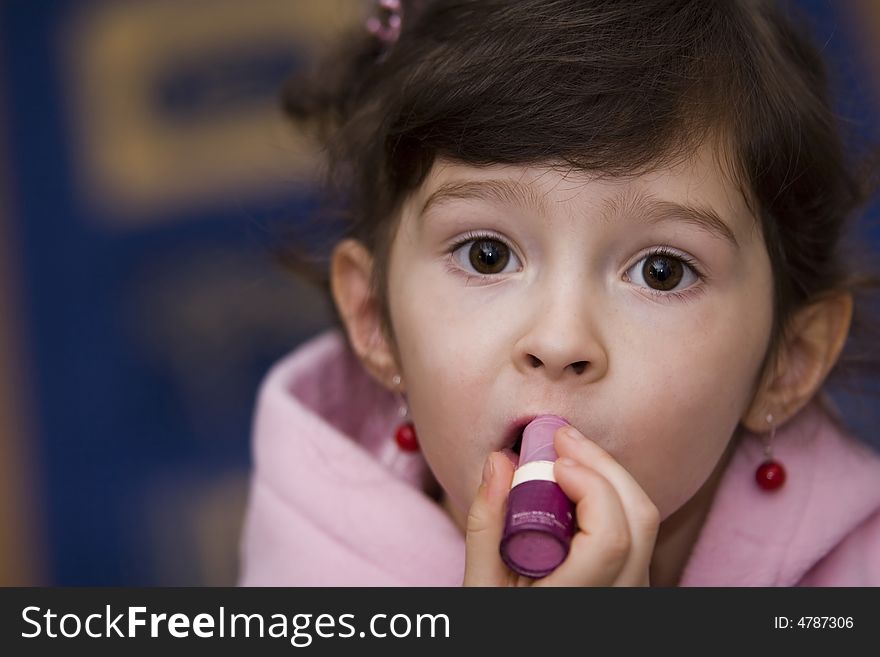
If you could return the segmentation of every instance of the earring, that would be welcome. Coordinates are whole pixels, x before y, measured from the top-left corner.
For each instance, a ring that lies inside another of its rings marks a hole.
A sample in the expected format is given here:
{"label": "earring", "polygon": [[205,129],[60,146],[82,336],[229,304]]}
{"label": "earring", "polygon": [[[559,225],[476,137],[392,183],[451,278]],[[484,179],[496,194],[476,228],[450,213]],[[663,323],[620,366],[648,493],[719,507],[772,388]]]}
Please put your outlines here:
{"label": "earring", "polygon": [[782,465],[773,458],[771,442],[775,436],[775,426],[773,423],[773,415],[768,413],[766,419],[770,426],[769,436],[764,435],[764,443],[765,461],[756,469],[755,478],[758,486],[765,490],[770,491],[778,489],[784,484],[786,477],[786,472]]}
{"label": "earring", "polygon": [[[401,393],[396,392],[400,405],[398,412],[401,419],[401,423],[397,428],[395,434],[395,440],[398,446],[402,451],[409,452],[415,452],[419,450],[418,442],[415,429],[413,422],[409,418],[409,412],[407,404]],[[402,381],[400,375],[394,375],[392,382],[395,388],[399,387]]]}

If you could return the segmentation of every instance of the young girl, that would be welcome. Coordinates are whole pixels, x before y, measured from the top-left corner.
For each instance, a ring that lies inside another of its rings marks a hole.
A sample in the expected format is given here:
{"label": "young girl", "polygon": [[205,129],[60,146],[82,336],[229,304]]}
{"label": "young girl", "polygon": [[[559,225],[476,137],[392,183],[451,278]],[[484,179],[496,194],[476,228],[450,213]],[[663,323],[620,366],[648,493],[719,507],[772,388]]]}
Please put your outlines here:
{"label": "young girl", "polygon": [[[880,458],[846,433],[822,385],[841,368],[844,344],[855,344],[856,273],[842,240],[846,223],[865,198],[837,135],[819,54],[778,9],[762,1],[437,0],[410,4],[383,0],[361,35],[351,35],[328,70],[290,87],[286,104],[293,117],[314,120],[330,157],[329,179],[345,209],[327,278],[342,327],[311,340],[274,367],[261,388],[255,422],[255,468],[242,545],[243,585],[683,585],[880,585]],[[521,432],[532,417],[557,414],[571,425],[556,432],[553,476],[575,507],[576,529],[567,557],[551,574],[533,579],[510,571],[498,553]]]}

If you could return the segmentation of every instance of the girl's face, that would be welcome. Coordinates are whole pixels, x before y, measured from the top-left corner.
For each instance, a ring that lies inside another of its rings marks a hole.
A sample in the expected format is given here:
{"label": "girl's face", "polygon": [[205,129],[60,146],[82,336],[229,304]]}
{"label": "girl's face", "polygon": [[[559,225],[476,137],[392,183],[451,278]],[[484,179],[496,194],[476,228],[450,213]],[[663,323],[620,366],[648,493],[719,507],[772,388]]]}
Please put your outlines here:
{"label": "girl's face", "polygon": [[452,504],[461,512],[469,508],[481,480],[481,470],[488,453],[511,446],[527,420],[544,413],[560,415],[612,455],[635,477],[665,518],[682,506],[706,482],[751,402],[770,335],[772,290],[770,263],[760,230],[736,187],[705,150],[685,164],[626,179],[604,179],[534,167],[496,166],[478,168],[440,160],[418,192],[407,200],[390,254],[389,302],[403,382],[424,455]]}

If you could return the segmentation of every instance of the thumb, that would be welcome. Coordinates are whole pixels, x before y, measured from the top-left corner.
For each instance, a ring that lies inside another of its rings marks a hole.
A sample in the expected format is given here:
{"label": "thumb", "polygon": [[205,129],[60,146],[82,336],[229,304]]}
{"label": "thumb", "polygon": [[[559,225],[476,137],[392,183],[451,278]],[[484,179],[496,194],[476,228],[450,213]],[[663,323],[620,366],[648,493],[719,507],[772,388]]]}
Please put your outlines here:
{"label": "thumb", "polygon": [[499,547],[503,531],[507,498],[513,474],[513,466],[509,459],[500,453],[494,452],[489,454],[483,469],[483,481],[468,513],[466,532],[466,559],[464,581],[464,586],[498,586],[508,582],[510,571],[500,556]]}

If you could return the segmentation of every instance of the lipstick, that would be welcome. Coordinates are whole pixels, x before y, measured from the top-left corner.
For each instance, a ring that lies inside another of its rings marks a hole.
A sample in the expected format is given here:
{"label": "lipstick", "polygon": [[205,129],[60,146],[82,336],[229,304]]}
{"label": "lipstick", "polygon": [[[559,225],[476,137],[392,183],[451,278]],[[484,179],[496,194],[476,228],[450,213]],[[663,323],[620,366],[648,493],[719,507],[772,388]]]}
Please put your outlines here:
{"label": "lipstick", "polygon": [[526,576],[537,578],[545,576],[554,570],[567,556],[574,531],[574,504],[569,500],[555,480],[552,469],[557,456],[553,444],[553,437],[557,429],[569,423],[556,415],[542,415],[531,421],[524,429],[518,466],[515,472],[508,499],[504,530],[500,546],[501,557],[512,570]]}

